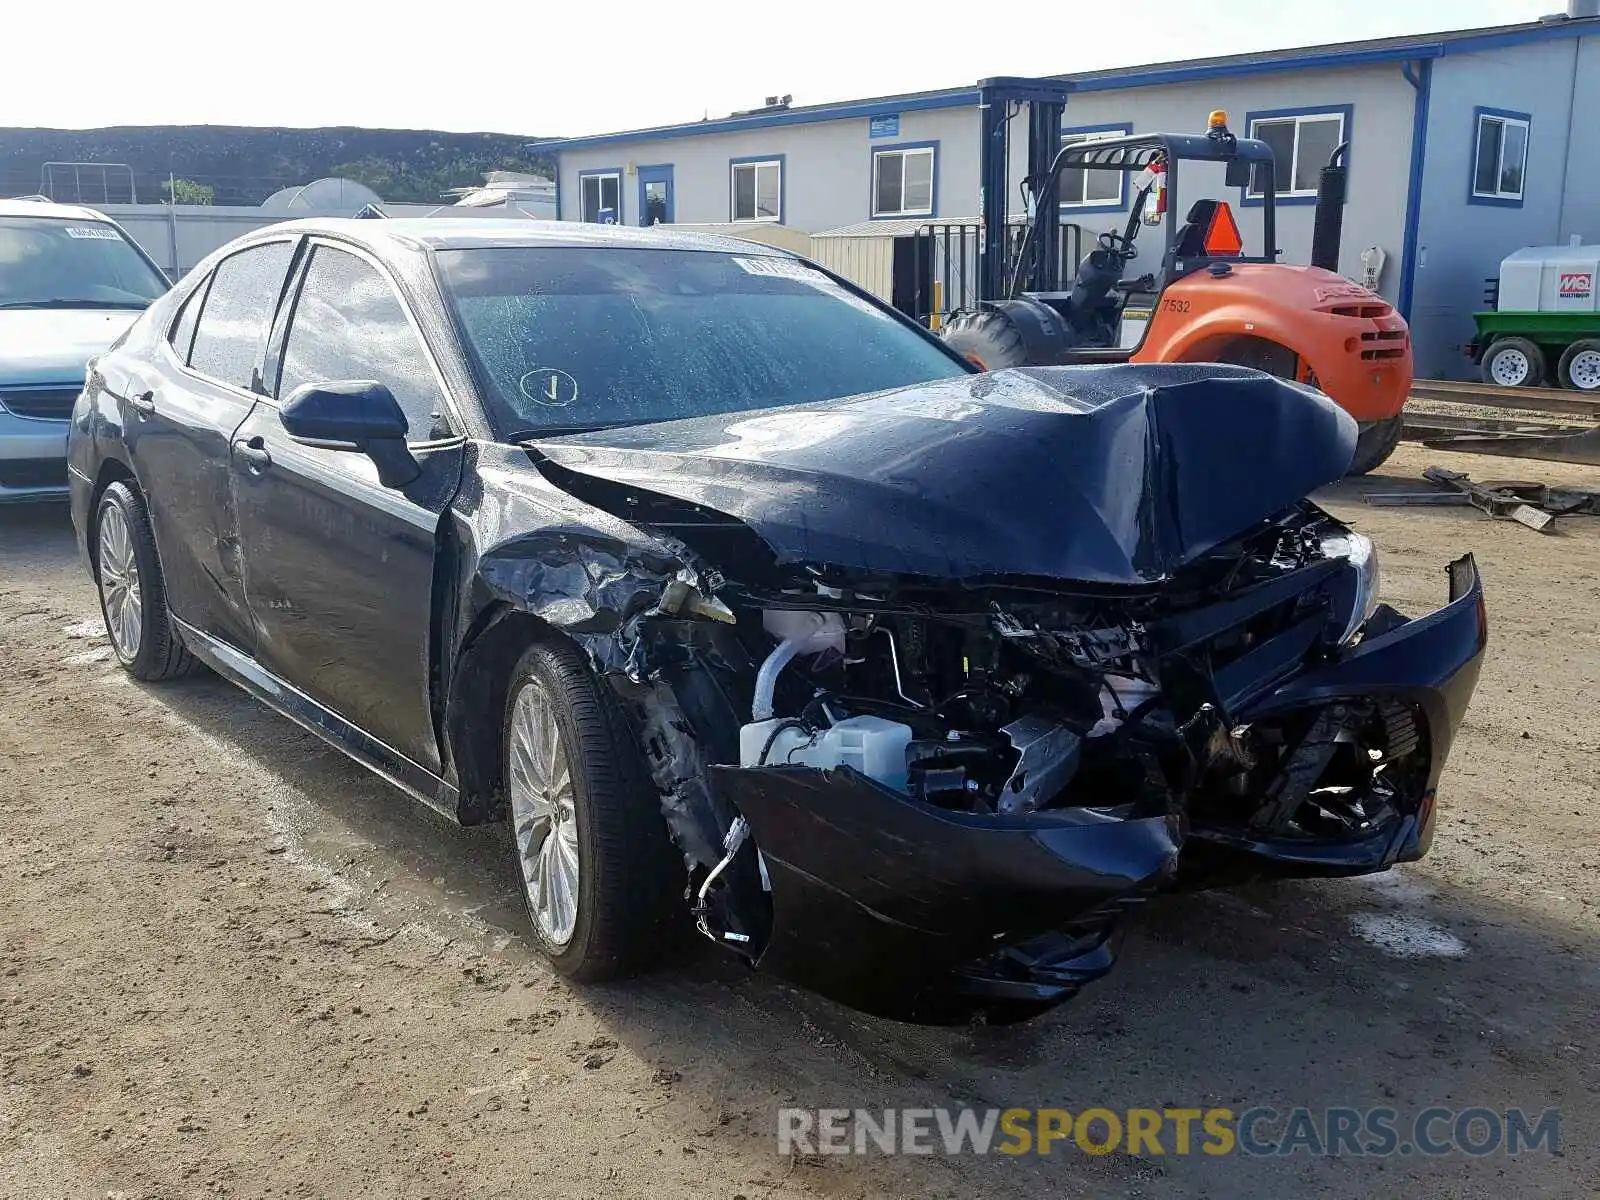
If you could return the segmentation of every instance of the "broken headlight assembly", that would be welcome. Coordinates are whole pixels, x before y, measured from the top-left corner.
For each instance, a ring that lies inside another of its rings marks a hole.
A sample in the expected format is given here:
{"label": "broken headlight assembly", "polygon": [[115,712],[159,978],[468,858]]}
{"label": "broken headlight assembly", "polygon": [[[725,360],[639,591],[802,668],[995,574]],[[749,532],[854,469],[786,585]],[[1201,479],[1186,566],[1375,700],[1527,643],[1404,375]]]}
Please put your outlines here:
{"label": "broken headlight assembly", "polygon": [[1352,531],[1346,531],[1321,538],[1320,547],[1325,558],[1344,558],[1353,570],[1355,582],[1351,608],[1337,640],[1338,646],[1348,645],[1377,608],[1380,577],[1379,563],[1375,546],[1368,537]]}

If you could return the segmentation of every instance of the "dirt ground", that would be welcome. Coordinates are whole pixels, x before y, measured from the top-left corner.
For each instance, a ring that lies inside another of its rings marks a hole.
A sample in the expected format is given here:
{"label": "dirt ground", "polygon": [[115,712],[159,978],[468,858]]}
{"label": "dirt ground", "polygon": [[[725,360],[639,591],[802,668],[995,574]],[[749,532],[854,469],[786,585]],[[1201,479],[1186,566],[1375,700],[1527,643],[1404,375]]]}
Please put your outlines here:
{"label": "dirt ground", "polygon": [[[1363,491],[1409,488],[1428,462],[1488,477],[1600,483],[1600,471],[1402,448],[1383,476],[1330,489],[1324,502],[1378,540],[1386,600],[1417,614],[1444,601],[1446,561],[1470,548],[1485,573],[1493,626],[1488,661],[1444,781],[1440,830],[1429,859],[1379,880],[1280,884],[1157,902],[1136,917],[1114,974],[1038,1022],[1005,1029],[918,1029],[863,1017],[744,970],[709,947],[628,986],[576,989],[558,981],[528,946],[507,847],[496,831],[455,829],[213,676],[155,688],[130,683],[110,660],[63,509],[0,510],[0,1193],[5,1198],[621,1196],[738,1198],[1059,1194],[1092,1197],[1592,1196],[1600,1171],[1600,834],[1600,518],[1562,518],[1553,537],[1453,508],[1379,509],[1361,504]],[[1059,1148],[1049,1157],[778,1157],[777,1107],[955,1106],[1352,1106],[1561,1109],[1562,1153],[1506,1157],[1095,1157]]]}

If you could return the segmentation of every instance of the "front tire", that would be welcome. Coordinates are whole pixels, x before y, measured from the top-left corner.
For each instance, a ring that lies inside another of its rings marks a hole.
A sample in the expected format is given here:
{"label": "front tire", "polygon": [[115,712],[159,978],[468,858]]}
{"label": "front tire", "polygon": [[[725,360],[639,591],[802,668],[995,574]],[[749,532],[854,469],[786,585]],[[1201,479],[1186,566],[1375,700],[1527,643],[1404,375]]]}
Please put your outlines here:
{"label": "front tire", "polygon": [[1546,377],[1547,365],[1543,352],[1537,344],[1527,339],[1512,337],[1494,341],[1484,356],[1481,366],[1484,382],[1505,387],[1538,387]]}
{"label": "front tire", "polygon": [[635,973],[658,957],[679,914],[684,875],[637,744],[617,705],[573,645],[551,639],[531,644],[512,671],[503,728],[504,777],[515,853],[535,940],[559,972],[578,981],[598,982]]}
{"label": "front tire", "polygon": [[102,614],[113,651],[122,667],[137,679],[152,683],[189,673],[195,662],[177,636],[166,602],[164,580],[144,497],[124,481],[107,486],[96,511],[95,571]]}
{"label": "front tire", "polygon": [[1378,421],[1360,423],[1357,445],[1348,474],[1354,476],[1366,475],[1384,463],[1392,455],[1401,437],[1404,421],[1400,415]]}
{"label": "front tire", "polygon": [[1029,364],[1028,349],[1016,325],[1002,312],[986,309],[959,313],[950,320],[942,335],[946,344],[982,370],[992,371]]}

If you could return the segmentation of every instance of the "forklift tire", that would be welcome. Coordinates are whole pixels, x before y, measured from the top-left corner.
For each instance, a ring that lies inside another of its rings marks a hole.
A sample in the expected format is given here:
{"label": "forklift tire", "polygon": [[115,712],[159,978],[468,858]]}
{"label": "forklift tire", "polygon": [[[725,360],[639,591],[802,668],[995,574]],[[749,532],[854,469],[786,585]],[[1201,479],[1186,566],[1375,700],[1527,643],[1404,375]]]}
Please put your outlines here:
{"label": "forklift tire", "polygon": [[949,347],[983,370],[993,370],[1028,365],[1029,355],[1021,335],[1011,320],[1002,313],[990,310],[957,313],[945,327],[942,337]]}
{"label": "forklift tire", "polygon": [[1384,463],[1393,453],[1401,436],[1403,425],[1403,416],[1397,415],[1390,418],[1373,422],[1361,422],[1355,452],[1347,474],[1351,476],[1366,475]]}
{"label": "forklift tire", "polygon": [[1492,385],[1508,387],[1539,387],[1546,377],[1547,367],[1544,353],[1536,343],[1524,338],[1511,337],[1497,340],[1492,343],[1482,359],[1481,370],[1484,381]]}

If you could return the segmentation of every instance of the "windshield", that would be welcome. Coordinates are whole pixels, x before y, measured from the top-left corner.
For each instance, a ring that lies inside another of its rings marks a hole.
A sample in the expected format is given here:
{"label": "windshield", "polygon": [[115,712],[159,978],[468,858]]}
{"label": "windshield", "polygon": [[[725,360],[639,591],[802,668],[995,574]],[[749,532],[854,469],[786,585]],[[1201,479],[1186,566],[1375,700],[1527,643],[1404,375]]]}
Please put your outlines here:
{"label": "windshield", "polygon": [[167,291],[169,283],[114,226],[99,220],[23,216],[0,216],[0,308],[87,307],[143,308]]}
{"label": "windshield", "polygon": [[501,436],[514,438],[589,427],[674,419],[805,403],[959,376],[971,369],[936,344],[810,266],[752,248],[750,256],[699,251],[622,248],[499,247],[440,251],[436,257],[470,355],[488,393],[492,419]]}

